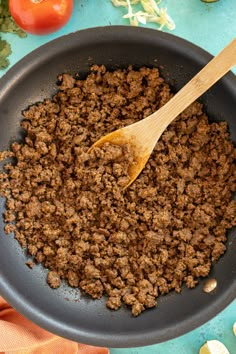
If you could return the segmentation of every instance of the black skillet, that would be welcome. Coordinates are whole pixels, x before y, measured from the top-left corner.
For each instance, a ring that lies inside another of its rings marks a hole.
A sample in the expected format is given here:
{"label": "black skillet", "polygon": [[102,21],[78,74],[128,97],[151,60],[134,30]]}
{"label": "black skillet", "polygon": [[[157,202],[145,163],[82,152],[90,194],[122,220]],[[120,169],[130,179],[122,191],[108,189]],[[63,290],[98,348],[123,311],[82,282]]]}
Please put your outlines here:
{"label": "black skillet", "polygon": [[[202,290],[203,281],[194,290],[184,289],[180,295],[172,293],[159,299],[157,308],[146,311],[137,318],[132,317],[130,311],[124,307],[115,313],[105,308],[105,299],[94,301],[85,296],[81,296],[79,291],[63,285],[59,290],[52,290],[46,283],[46,270],[39,264],[31,270],[25,265],[27,256],[12,236],[5,236],[3,228],[2,216],[0,222],[0,294],[21,313],[45,329],[72,340],[100,346],[119,347],[130,347],[147,345],[167,340],[183,334],[206,322],[227,306],[234,299],[236,292],[236,230],[229,232],[227,253],[213,266],[210,276],[218,280],[218,288],[211,294],[205,294]],[[10,70],[0,81],[0,150],[4,149],[16,138],[21,138],[19,123],[22,118],[21,111],[31,104],[55,93],[57,89],[56,83],[58,74],[65,72],[86,74],[91,63],[104,64],[110,69],[125,67],[132,63],[134,67],[147,66],[159,66],[163,75],[176,91],[181,87],[211,59],[211,55],[192,44],[174,36],[154,30],[128,27],[111,26],[103,28],[88,29],[59,38],[45,45],[28,55]],[[236,77],[230,72],[201,98],[207,112],[213,120],[228,120],[232,138],[236,142]],[[5,202],[1,200],[1,214]]]}

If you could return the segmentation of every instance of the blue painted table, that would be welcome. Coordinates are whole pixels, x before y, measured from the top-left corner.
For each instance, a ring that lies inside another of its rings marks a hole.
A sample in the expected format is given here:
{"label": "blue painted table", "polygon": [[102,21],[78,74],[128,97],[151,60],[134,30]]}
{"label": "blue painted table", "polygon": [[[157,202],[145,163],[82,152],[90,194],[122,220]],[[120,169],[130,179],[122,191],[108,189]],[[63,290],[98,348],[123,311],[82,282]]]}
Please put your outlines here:
{"label": "blue painted table", "polygon": [[[163,0],[162,5],[167,6],[170,14],[176,23],[176,28],[172,33],[188,40],[202,47],[214,55],[220,51],[227,43],[235,37],[236,33],[236,0],[220,0],[219,2],[208,4],[203,3],[199,0]],[[110,0],[75,0],[74,12],[70,21],[65,27],[56,33],[46,36],[41,37],[31,36],[21,39],[9,34],[3,36],[11,43],[13,52],[10,58],[11,66],[32,50],[49,41],[62,35],[78,30],[90,27],[109,25],[127,25],[128,21],[121,18],[125,11],[121,8],[114,8],[111,4]],[[170,354],[174,353],[179,354],[197,354],[201,346],[206,340],[215,339],[221,340],[227,347],[231,354],[236,354],[236,338],[233,334],[232,329],[233,324],[236,320],[236,301],[235,301],[213,319],[204,325],[185,335],[167,342],[142,348],[116,349],[111,349],[111,354]],[[0,72],[1,77],[6,70]],[[154,24],[148,27],[155,28]]]}

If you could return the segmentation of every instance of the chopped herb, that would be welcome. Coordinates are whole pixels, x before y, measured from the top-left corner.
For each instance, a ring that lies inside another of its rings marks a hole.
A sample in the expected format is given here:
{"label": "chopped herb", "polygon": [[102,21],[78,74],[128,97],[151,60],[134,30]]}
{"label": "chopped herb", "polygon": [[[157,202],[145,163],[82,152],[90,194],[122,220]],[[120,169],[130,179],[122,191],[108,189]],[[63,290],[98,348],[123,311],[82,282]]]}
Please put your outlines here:
{"label": "chopped herb", "polygon": [[[17,35],[20,37],[25,37],[26,33],[19,28],[11,17],[8,5],[8,0],[0,0],[0,32],[4,33],[5,33],[9,32]],[[11,54],[11,48],[9,43],[5,40],[1,38],[1,33],[0,34],[0,69],[2,69],[6,68],[9,64],[8,56]]]}
{"label": "chopped herb", "polygon": [[8,0],[0,0],[0,31],[5,33],[8,32],[16,34],[20,37],[25,37],[26,35],[26,33],[19,28],[12,18],[10,14],[8,3]]}
{"label": "chopped herb", "polygon": [[6,68],[9,64],[9,60],[7,58],[11,53],[11,49],[9,43],[8,43],[0,38],[0,69]]}

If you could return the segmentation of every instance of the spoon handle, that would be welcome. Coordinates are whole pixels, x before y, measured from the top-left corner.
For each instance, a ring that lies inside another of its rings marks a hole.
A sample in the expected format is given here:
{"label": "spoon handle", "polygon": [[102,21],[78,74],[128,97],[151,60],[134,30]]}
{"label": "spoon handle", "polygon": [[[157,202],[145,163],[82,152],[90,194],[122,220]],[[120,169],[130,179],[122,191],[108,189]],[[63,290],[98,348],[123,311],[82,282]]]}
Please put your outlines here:
{"label": "spoon handle", "polygon": [[196,75],[166,104],[156,112],[149,116],[151,125],[153,125],[153,129],[157,131],[162,130],[162,131],[186,108],[203,94],[230,70],[236,63],[236,38],[231,42],[216,56]]}

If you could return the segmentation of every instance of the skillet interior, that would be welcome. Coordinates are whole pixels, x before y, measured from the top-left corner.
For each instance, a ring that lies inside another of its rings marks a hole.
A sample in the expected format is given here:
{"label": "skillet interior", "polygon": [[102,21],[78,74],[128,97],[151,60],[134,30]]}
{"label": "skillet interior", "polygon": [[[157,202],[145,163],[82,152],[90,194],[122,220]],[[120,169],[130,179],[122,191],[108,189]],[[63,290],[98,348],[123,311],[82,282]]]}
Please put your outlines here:
{"label": "skillet interior", "polygon": [[[132,317],[130,311],[124,308],[115,313],[106,309],[104,299],[95,301],[64,285],[55,291],[49,288],[45,281],[46,271],[39,264],[31,270],[25,265],[26,257],[24,252],[13,237],[4,236],[2,215],[1,215],[0,224],[0,294],[21,313],[47,330],[76,341],[102,346],[119,347],[130,347],[148,345],[170,339],[185,333],[206,322],[229,304],[234,298],[236,291],[236,230],[230,232],[227,252],[214,267],[210,275],[218,280],[217,290],[209,295],[202,292],[202,283],[193,290],[185,289],[179,296],[172,293],[160,298],[158,308],[146,311],[136,319]],[[5,149],[13,139],[22,137],[19,127],[21,111],[29,105],[52,95],[57,89],[56,85],[57,75],[64,72],[86,74],[91,63],[104,64],[110,69],[125,67],[132,63],[136,67],[145,66],[161,66],[162,74],[175,90],[179,89],[205,64],[211,59],[210,55],[201,49],[175,36],[153,30],[127,27],[113,26],[85,30],[62,37],[51,42],[32,52],[11,69],[0,81],[0,150]],[[202,97],[207,113],[215,120],[228,120],[232,138],[236,142],[236,121],[234,112],[236,100],[236,78],[231,72]],[[1,198],[1,214],[5,203]]]}

